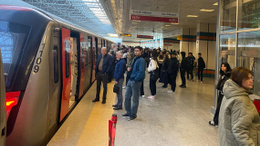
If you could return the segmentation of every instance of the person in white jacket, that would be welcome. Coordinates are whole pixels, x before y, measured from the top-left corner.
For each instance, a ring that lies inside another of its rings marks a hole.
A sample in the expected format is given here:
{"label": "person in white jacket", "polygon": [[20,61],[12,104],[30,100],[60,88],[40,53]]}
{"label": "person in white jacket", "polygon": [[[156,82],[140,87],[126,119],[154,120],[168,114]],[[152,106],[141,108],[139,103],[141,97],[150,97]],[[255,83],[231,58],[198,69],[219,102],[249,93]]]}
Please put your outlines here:
{"label": "person in white jacket", "polygon": [[150,62],[149,61],[148,71],[150,74],[150,80],[149,82],[151,83],[149,83],[151,94],[152,95],[147,98],[153,99],[155,98],[156,92],[156,82],[159,76],[159,67],[157,61],[158,63],[157,58],[157,54],[154,50],[151,55]]}

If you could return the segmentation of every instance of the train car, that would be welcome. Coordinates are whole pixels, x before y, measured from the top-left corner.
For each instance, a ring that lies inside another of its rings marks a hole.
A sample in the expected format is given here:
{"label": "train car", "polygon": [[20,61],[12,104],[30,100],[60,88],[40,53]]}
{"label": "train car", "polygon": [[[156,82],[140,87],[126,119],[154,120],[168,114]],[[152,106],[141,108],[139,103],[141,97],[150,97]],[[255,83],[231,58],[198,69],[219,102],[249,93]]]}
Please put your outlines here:
{"label": "train car", "polygon": [[0,44],[3,60],[4,74],[6,90],[6,100],[14,102],[7,107],[7,137],[6,144],[11,146],[20,145],[18,146],[43,145],[47,142],[78,102],[94,81],[94,70],[96,57],[101,47],[111,43],[111,41],[88,32],[82,28],[76,27],[52,17],[43,12],[35,9],[23,7],[6,5],[0,5]]}
{"label": "train car", "polygon": [[[6,142],[6,106],[5,89],[5,85],[4,74],[2,61],[1,50],[0,53],[0,131],[1,129],[0,144],[2,146],[4,146]],[[6,103],[9,104],[11,104],[11,102]]]}

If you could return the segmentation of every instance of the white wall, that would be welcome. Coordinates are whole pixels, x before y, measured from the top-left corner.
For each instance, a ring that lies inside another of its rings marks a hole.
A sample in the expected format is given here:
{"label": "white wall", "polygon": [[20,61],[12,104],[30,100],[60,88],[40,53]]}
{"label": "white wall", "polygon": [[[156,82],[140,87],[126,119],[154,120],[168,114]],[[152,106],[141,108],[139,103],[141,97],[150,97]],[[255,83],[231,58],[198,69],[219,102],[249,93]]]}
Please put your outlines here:
{"label": "white wall", "polygon": [[[164,47],[161,49],[172,50],[170,49],[175,50],[177,50],[175,51],[180,50],[180,44],[178,43],[164,43]],[[166,45],[166,44],[170,44],[171,46]]]}

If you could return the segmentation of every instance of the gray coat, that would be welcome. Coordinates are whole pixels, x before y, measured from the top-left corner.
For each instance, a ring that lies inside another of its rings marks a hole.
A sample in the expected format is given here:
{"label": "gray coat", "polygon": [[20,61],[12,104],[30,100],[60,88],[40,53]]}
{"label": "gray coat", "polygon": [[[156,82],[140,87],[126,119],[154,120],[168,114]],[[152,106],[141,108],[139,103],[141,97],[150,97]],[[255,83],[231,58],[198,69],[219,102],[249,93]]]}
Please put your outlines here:
{"label": "gray coat", "polygon": [[260,124],[260,119],[257,111],[253,103],[249,97],[245,89],[235,83],[233,80],[230,79],[226,81],[223,89],[224,95],[220,110],[219,121],[219,137],[221,146],[236,146],[240,145],[247,146],[260,146],[260,130],[259,132]]}

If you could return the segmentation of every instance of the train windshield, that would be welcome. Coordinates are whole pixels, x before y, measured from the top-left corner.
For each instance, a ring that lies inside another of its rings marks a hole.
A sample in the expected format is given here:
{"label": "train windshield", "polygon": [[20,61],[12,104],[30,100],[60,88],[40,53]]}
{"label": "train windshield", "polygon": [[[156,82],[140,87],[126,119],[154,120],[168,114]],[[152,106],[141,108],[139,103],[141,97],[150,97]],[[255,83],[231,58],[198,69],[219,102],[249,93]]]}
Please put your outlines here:
{"label": "train windshield", "polygon": [[5,21],[0,21],[0,46],[2,57],[2,58],[4,69],[5,83],[7,87],[9,86],[16,71],[18,66],[19,66],[20,54],[22,53],[23,47],[26,41],[27,36],[30,29],[30,27],[23,25],[9,22]]}

